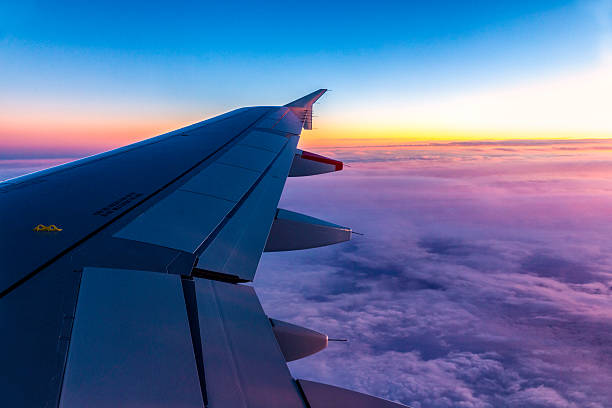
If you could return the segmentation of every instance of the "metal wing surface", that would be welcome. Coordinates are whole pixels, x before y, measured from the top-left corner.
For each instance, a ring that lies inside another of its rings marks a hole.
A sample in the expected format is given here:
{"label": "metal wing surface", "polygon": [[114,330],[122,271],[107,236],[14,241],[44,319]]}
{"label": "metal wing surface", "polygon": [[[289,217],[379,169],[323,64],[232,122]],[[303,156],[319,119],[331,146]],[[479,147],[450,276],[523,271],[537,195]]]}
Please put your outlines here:
{"label": "metal wing surface", "polygon": [[[341,162],[296,149],[301,131],[312,127],[312,105],[326,90],[320,89],[287,105],[244,108],[132,145],[0,183],[0,323],[4,334],[0,338],[0,396],[3,406],[36,407],[203,407],[317,407],[342,396],[331,387],[293,380],[285,362],[312,354],[327,346],[327,335],[266,317],[252,287],[243,283],[253,281],[262,251],[302,249],[350,240],[351,229],[276,207],[288,175],[309,175],[341,170]],[[349,392],[353,406],[371,406],[376,399]]]}

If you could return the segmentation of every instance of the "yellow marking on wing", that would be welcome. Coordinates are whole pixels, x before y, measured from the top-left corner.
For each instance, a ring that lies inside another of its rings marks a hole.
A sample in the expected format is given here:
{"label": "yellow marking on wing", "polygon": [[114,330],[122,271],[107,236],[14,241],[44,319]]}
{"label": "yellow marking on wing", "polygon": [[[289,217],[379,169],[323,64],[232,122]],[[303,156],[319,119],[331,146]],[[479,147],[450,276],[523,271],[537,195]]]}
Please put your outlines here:
{"label": "yellow marking on wing", "polygon": [[33,230],[38,232],[41,231],[48,231],[53,232],[57,231],[61,231],[64,230],[60,228],[53,224],[48,226],[46,226],[42,224],[38,224]]}

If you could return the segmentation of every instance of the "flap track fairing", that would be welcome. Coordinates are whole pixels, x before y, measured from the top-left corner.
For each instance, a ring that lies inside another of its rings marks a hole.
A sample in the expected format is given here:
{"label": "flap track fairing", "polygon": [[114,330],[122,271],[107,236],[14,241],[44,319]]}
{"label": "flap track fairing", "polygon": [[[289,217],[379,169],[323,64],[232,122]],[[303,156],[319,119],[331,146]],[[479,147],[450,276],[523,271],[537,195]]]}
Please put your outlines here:
{"label": "flap track fairing", "polygon": [[338,387],[312,381],[308,381],[300,379],[297,382],[307,401],[310,408],[331,408],[340,407],[363,408],[410,408],[404,405],[358,392]]}
{"label": "flap track fairing", "polygon": [[287,362],[296,360],[316,353],[326,348],[328,344],[328,337],[325,335],[316,331],[275,319],[270,319],[274,334],[278,342],[282,352]]}
{"label": "flap track fairing", "polygon": [[265,247],[265,252],[287,251],[319,247],[344,242],[350,240],[352,232],[350,228],[331,223],[295,212],[282,209],[278,209]]}
{"label": "flap track fairing", "polygon": [[343,170],[343,162],[310,152],[301,150],[297,150],[289,173],[289,177],[297,177],[314,175],[328,173]]}

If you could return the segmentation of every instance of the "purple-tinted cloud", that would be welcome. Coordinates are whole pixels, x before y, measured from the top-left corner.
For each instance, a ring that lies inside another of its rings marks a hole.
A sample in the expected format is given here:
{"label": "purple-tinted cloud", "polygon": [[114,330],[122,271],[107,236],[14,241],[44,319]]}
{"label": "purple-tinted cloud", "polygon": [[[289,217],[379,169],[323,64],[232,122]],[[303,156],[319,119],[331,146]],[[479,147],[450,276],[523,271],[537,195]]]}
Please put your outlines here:
{"label": "purple-tinted cloud", "polygon": [[0,181],[11,178],[16,177],[36,171],[61,164],[76,159],[76,158],[17,158],[4,158],[0,153]]}
{"label": "purple-tinted cloud", "polygon": [[607,232],[612,221],[611,162],[594,147],[570,152],[553,145],[534,154],[518,144],[512,152],[460,146],[454,148],[420,147],[331,150],[338,157],[349,157],[351,166],[344,173],[289,180],[281,206],[350,226],[363,234],[346,244],[307,251],[264,255],[255,285],[269,314],[328,333],[332,337],[349,337],[349,343],[334,343],[317,355],[290,364],[294,375],[348,387],[421,407],[606,407],[612,405],[612,261],[612,239]]}

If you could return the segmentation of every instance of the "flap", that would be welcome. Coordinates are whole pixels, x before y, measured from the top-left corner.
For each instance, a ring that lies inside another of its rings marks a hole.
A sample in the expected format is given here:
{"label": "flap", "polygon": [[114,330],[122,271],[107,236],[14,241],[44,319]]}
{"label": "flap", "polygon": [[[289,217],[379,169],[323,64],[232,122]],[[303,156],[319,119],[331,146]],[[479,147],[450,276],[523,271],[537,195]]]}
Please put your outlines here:
{"label": "flap", "polygon": [[203,358],[208,400],[208,406],[226,408],[267,407],[303,408],[304,404],[274,337],[269,320],[265,314],[252,287],[225,283],[195,278],[195,285],[200,331],[203,349]]}

